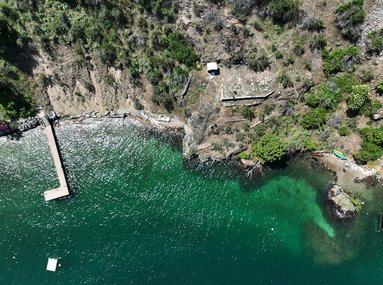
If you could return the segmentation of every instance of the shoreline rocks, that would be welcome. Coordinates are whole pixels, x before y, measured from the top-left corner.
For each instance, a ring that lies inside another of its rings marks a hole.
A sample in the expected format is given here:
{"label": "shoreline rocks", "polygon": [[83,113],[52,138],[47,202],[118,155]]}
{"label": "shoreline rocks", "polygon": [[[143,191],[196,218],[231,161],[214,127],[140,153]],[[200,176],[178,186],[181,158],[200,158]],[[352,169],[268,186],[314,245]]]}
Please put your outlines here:
{"label": "shoreline rocks", "polygon": [[352,219],[360,210],[362,206],[362,201],[350,194],[344,191],[343,188],[336,184],[333,184],[330,188],[327,193],[327,200],[329,201],[331,214],[338,220],[345,220]]}

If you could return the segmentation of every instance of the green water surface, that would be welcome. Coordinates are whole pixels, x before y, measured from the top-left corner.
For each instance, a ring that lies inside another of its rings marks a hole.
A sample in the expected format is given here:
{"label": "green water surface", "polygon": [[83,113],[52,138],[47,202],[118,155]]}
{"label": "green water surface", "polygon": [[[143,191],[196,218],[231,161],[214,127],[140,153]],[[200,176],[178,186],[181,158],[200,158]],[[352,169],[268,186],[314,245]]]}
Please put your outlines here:
{"label": "green water surface", "polygon": [[[64,126],[56,131],[73,193],[71,197],[57,201],[44,202],[42,194],[45,190],[57,187],[58,183],[44,133],[38,129],[28,132],[19,140],[0,139],[0,146],[0,254],[0,284],[350,284],[383,284],[383,235],[374,232],[376,216],[383,207],[381,189],[371,188],[373,199],[366,202],[358,218],[353,223],[339,224],[331,220],[326,209],[325,189],[334,177],[306,159],[295,159],[250,179],[235,165],[191,162],[183,160],[179,142],[173,138],[156,136],[123,120],[116,121],[77,126]],[[47,257],[60,257],[60,268],[54,273],[45,271]]]}

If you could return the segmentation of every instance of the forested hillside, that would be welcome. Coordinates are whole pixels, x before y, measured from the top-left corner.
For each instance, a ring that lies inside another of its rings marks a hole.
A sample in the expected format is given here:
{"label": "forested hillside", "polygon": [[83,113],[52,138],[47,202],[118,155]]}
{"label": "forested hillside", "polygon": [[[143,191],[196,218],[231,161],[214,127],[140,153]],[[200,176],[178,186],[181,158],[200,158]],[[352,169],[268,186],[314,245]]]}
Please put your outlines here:
{"label": "forested hillside", "polygon": [[[353,155],[356,160],[362,163],[379,158],[383,153],[383,130],[381,126],[383,82],[383,4],[368,0],[320,0],[316,1],[284,0],[255,1],[247,0],[155,0],[118,0],[16,1],[4,0],[0,5],[0,101],[1,116],[5,119],[15,119],[33,114],[36,107],[55,111],[62,115],[72,115],[87,111],[102,112],[140,108],[154,112],[175,114],[189,123],[193,133],[189,146],[191,154],[200,152],[198,145],[210,143],[209,151],[220,157],[237,148],[249,147],[239,155],[243,158],[255,158],[264,162],[273,161],[288,153],[300,150],[317,150],[338,147]],[[270,91],[273,95],[266,100],[226,106],[219,101],[223,92],[246,93],[261,95]],[[217,78],[209,79],[206,72],[206,62],[217,61],[222,72]]]}

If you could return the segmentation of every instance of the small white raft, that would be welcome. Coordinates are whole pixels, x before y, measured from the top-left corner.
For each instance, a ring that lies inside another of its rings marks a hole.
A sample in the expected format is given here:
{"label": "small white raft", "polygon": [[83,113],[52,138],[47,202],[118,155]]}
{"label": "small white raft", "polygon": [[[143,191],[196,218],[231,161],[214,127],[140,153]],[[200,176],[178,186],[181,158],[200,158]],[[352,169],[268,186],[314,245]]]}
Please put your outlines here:
{"label": "small white raft", "polygon": [[48,261],[46,269],[47,271],[51,271],[55,272],[57,267],[58,259],[54,258],[48,258]]}

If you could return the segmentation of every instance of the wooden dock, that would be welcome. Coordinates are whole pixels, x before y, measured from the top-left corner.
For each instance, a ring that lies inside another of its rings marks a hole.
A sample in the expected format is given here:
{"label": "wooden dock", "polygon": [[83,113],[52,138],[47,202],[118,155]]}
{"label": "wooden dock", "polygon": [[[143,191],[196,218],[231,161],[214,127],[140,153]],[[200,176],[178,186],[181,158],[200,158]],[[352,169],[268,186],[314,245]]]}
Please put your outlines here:
{"label": "wooden dock", "polygon": [[47,136],[52,156],[58,177],[59,181],[60,187],[46,191],[45,190],[44,195],[45,201],[48,201],[67,196],[70,194],[68,187],[60,156],[59,153],[58,148],[52,127],[48,120],[44,117],[42,117],[45,127],[45,132]]}

